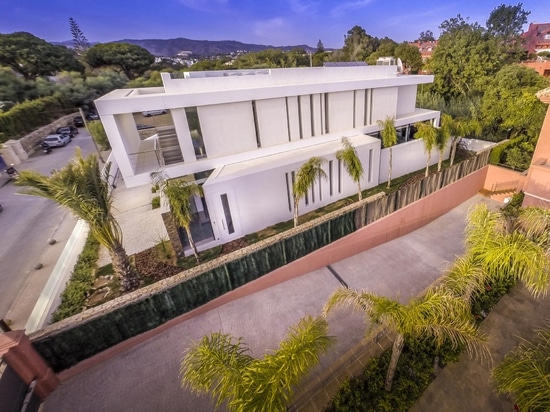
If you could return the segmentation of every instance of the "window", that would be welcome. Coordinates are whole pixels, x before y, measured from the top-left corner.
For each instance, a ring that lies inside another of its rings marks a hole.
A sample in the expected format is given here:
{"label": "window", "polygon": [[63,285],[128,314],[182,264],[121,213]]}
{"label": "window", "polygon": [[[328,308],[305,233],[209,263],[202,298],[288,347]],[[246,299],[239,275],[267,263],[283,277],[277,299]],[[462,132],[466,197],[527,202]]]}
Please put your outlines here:
{"label": "window", "polygon": [[291,186],[289,183],[289,174],[287,173],[285,173],[285,180],[287,192],[288,207],[290,212],[292,211],[292,195]]}
{"label": "window", "polygon": [[199,158],[203,158],[207,157],[207,155],[203,140],[197,108],[195,107],[185,108],[185,111],[188,123],[190,133],[196,157]]}
{"label": "window", "polygon": [[338,177],[338,193],[341,193],[342,189],[342,161],[340,160],[338,160],[338,165],[337,163],[338,171],[337,169]]}
{"label": "window", "polygon": [[225,218],[225,220],[227,224],[227,230],[229,234],[235,233],[234,232],[234,227],[232,219],[231,212],[229,206],[227,194],[222,194],[221,196],[221,200]]}
{"label": "window", "polygon": [[370,183],[372,180],[372,169],[373,161],[372,163],[373,157],[373,151],[371,148],[369,151],[368,163],[369,161],[368,170],[368,182]]}
{"label": "window", "polygon": [[254,123],[257,146],[259,149],[261,146],[260,135],[258,117],[257,112],[256,101],[252,101],[252,107]]}
{"label": "window", "polygon": [[329,195],[332,196],[333,196],[333,162],[334,161],[330,160],[328,165],[329,169]]}

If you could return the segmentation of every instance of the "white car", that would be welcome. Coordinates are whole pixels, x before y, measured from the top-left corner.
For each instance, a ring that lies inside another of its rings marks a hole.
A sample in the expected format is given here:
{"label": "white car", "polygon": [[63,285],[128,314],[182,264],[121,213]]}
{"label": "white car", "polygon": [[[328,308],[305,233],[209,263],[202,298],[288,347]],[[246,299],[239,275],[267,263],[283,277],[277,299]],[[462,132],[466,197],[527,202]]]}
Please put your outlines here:
{"label": "white car", "polygon": [[62,147],[69,143],[71,140],[70,135],[66,134],[60,134],[58,135],[50,135],[45,138],[43,142],[44,143],[51,147]]}
{"label": "white car", "polygon": [[158,115],[166,114],[167,112],[167,111],[163,109],[161,110],[155,110],[143,111],[142,114],[145,117],[157,116]]}

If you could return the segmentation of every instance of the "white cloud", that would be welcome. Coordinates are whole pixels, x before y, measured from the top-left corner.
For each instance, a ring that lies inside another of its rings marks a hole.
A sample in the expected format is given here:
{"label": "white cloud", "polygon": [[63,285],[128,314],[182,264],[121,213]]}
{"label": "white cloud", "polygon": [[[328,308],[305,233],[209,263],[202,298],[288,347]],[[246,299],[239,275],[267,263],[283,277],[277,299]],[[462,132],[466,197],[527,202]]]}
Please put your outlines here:
{"label": "white cloud", "polygon": [[229,4],[229,0],[179,0],[180,3],[186,7],[194,10],[206,12],[216,12],[220,11],[220,8],[224,8]]}
{"label": "white cloud", "polygon": [[254,35],[261,39],[265,39],[262,41],[267,41],[276,45],[275,43],[287,38],[290,30],[289,24],[285,19],[280,17],[270,19],[266,20],[257,21],[252,24],[253,30]]}
{"label": "white cloud", "polygon": [[305,13],[310,13],[316,11],[319,4],[319,2],[317,1],[305,0],[287,0],[289,4],[292,11],[296,13],[302,14]]}
{"label": "white cloud", "polygon": [[348,1],[341,4],[335,7],[330,10],[330,15],[333,17],[339,17],[347,13],[347,12],[361,9],[372,3],[373,0],[356,0],[354,1]]}

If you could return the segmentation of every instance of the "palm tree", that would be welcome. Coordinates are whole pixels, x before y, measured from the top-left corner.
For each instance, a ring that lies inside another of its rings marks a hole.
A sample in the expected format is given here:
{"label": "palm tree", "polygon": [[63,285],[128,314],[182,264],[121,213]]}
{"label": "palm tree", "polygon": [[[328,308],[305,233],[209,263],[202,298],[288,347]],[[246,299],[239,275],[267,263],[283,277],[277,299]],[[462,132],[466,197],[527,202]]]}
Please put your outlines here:
{"label": "palm tree", "polygon": [[216,333],[203,337],[199,343],[189,348],[181,362],[181,385],[197,393],[208,393],[215,399],[217,408],[226,400],[229,411],[283,412],[293,396],[293,389],[319,362],[320,356],[328,350],[334,342],[334,338],[328,335],[328,323],[322,318],[304,317],[290,331],[275,352],[266,354],[262,358],[256,359],[249,355],[249,349],[240,338],[235,341],[231,335]]}
{"label": "palm tree", "polygon": [[322,165],[325,161],[325,159],[320,157],[312,157],[305,163],[301,167],[296,174],[296,178],[293,184],[294,214],[294,227],[297,227],[298,223],[298,213],[299,201],[304,197],[305,197],[309,189],[313,187],[314,182],[318,179],[327,178],[326,172],[322,169]]}
{"label": "palm tree", "polygon": [[442,167],[443,155],[444,151],[448,144],[451,137],[452,131],[452,117],[446,114],[442,114],[441,119],[441,126],[437,129],[436,142],[436,146],[438,150],[439,154],[438,163],[438,172],[440,172]]}
{"label": "palm tree", "polygon": [[121,230],[111,210],[113,200],[108,181],[110,164],[106,165],[102,174],[96,155],[90,155],[84,160],[78,148],[74,161],[49,176],[45,176],[31,170],[21,171],[16,185],[29,187],[23,193],[49,199],[70,210],[73,214],[87,223],[91,232],[98,242],[108,250],[111,258],[114,272],[119,280],[122,291],[129,291],[139,286],[139,280],[137,272],[130,262],[123,245],[123,238]]}
{"label": "palm tree", "polygon": [[473,119],[469,120],[463,119],[459,119],[455,120],[451,119],[450,123],[451,137],[452,135],[451,142],[450,166],[453,166],[456,154],[458,144],[462,137],[469,135],[478,135],[481,133],[482,129],[481,123],[478,121]]}
{"label": "palm tree", "polygon": [[392,165],[392,147],[397,144],[397,132],[395,128],[394,119],[393,117],[388,117],[383,121],[379,121],[377,122],[381,130],[380,130],[383,146],[385,148],[389,148],[389,161],[388,178],[387,189],[389,189],[391,185]]}
{"label": "palm tree", "polygon": [[345,305],[364,312],[369,321],[381,324],[396,335],[392,348],[392,352],[385,382],[385,389],[390,392],[398,361],[403,349],[407,336],[434,339],[438,346],[449,341],[453,348],[464,347],[472,355],[483,354],[489,356],[485,343],[487,339],[478,331],[470,312],[469,304],[462,299],[456,297],[442,288],[434,288],[429,290],[424,297],[413,299],[409,304],[404,305],[392,299],[366,291],[359,291],[339,287],[329,298],[323,310],[325,317],[335,306]]}
{"label": "palm tree", "polygon": [[437,130],[432,124],[428,123],[420,122],[416,122],[415,126],[417,130],[415,134],[415,138],[419,138],[423,140],[425,150],[427,154],[427,160],[425,173],[425,177],[427,177],[429,172],[429,166],[431,158],[431,152],[433,148],[436,143],[437,135]]}
{"label": "palm tree", "polygon": [[[550,279],[550,254],[549,250],[550,242],[550,212],[544,209],[532,207],[521,209],[517,218],[511,222],[506,219],[502,213],[489,211],[486,205],[480,204],[469,212],[466,230],[466,244],[472,260],[472,266],[483,273],[481,280],[486,283],[488,279],[495,279],[510,278],[523,283],[527,290],[536,297],[543,296],[547,293]],[[484,287],[483,282],[476,287]]]}
{"label": "palm tree", "polygon": [[364,174],[364,170],[361,161],[358,156],[357,151],[351,144],[345,136],[342,140],[343,148],[336,152],[336,158],[343,163],[348,173],[352,179],[357,185],[358,189],[358,200],[362,200],[362,195],[361,186],[360,182]]}
{"label": "palm tree", "polygon": [[195,243],[193,239],[190,226],[193,219],[192,201],[194,196],[200,196],[203,194],[202,187],[195,183],[186,182],[180,179],[174,179],[172,180],[162,180],[161,190],[170,207],[172,216],[176,225],[185,229],[189,243],[197,262],[200,263],[200,257]]}
{"label": "palm tree", "polygon": [[498,393],[503,394],[508,393],[512,396],[521,411],[550,411],[550,382],[548,378],[548,361],[550,357],[550,330],[538,330],[536,338],[533,342],[524,342],[518,348],[507,354],[501,364],[493,370],[492,375]]}

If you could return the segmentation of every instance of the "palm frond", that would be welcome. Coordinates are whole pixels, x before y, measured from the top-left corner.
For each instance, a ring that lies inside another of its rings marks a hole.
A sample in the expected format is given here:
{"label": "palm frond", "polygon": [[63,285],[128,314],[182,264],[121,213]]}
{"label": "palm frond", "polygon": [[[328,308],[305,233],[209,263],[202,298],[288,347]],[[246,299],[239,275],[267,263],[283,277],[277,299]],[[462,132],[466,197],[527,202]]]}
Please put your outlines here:
{"label": "palm frond", "polygon": [[513,396],[521,411],[546,411],[550,409],[550,330],[540,330],[532,343],[524,342],[515,350],[506,355],[502,363],[493,370],[492,377],[496,384],[497,392],[502,394],[507,393]]}
{"label": "palm frond", "polygon": [[252,363],[253,359],[248,353],[249,349],[240,339],[234,340],[231,335],[216,333],[204,336],[198,344],[193,346],[185,353],[181,363],[180,371],[181,385],[190,389],[196,393],[210,393],[216,401],[216,407],[220,406],[226,399],[231,401],[236,398],[242,397],[245,390],[242,377],[245,369]]}
{"label": "palm frond", "polygon": [[319,157],[312,157],[302,165],[296,174],[296,178],[293,187],[293,193],[294,197],[300,199],[304,197],[309,189],[311,188],[316,180],[320,178],[326,179],[327,177],[326,172],[321,168],[326,159]]}
{"label": "palm frond", "polygon": [[272,354],[268,354],[252,363],[243,376],[244,385],[249,389],[246,403],[248,410],[261,411],[285,411],[288,404],[291,400],[293,395],[293,389],[301,380],[307,374],[319,363],[321,355],[327,351],[335,342],[334,338],[328,335],[328,325],[325,319],[321,318],[314,319],[309,316],[302,319],[292,328],[287,336],[281,343],[279,349]]}
{"label": "palm frond", "polygon": [[467,253],[457,257],[450,269],[446,273],[442,283],[454,296],[461,297],[470,303],[474,298],[480,295],[485,289],[485,287],[490,280],[489,274],[484,270],[478,259],[477,261],[472,253]]}

